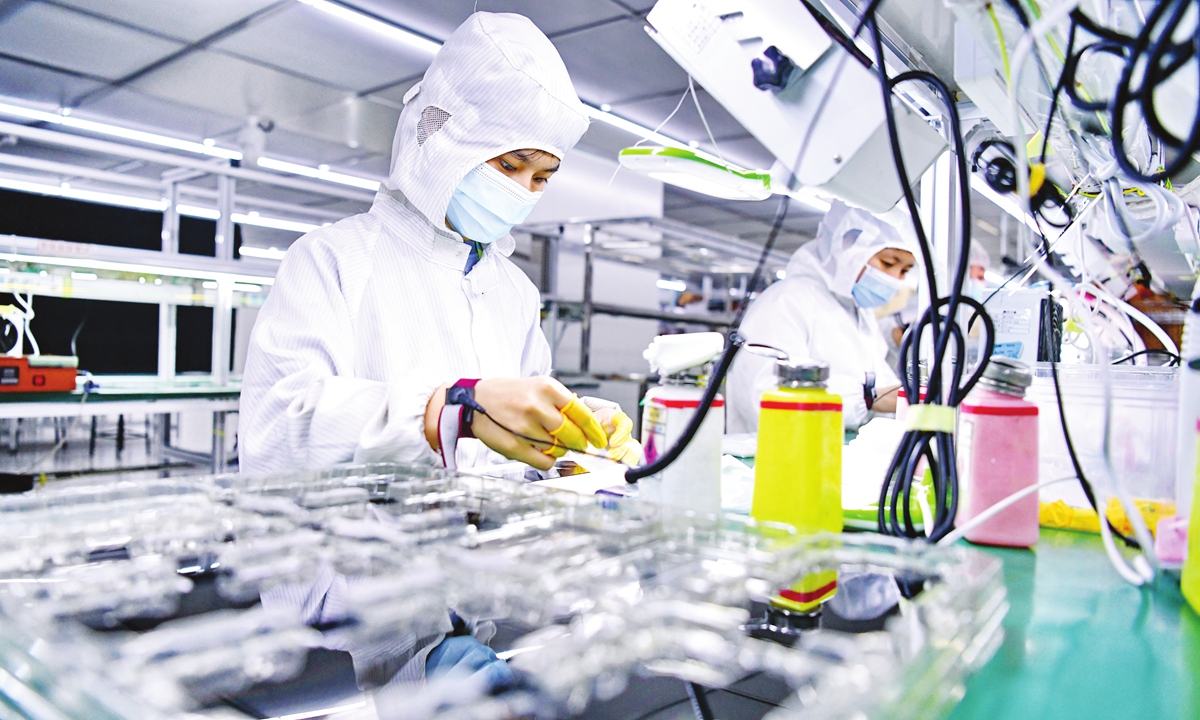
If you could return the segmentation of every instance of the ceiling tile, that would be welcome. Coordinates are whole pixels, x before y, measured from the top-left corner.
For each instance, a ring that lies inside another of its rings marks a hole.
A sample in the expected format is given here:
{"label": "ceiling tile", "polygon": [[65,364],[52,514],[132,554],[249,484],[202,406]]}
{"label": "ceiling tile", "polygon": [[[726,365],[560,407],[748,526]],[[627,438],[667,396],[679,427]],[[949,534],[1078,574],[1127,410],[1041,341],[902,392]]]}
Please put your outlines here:
{"label": "ceiling tile", "polygon": [[55,106],[61,106],[75,96],[102,86],[101,83],[76,77],[69,74],[49,70],[7,59],[0,58],[0,94],[9,98],[34,103],[48,103]]}
{"label": "ceiling tile", "polygon": [[57,0],[59,2],[134,26],[190,42],[194,42],[238,21],[279,0],[155,0],[151,3],[144,0]]}
{"label": "ceiling tile", "polygon": [[444,40],[475,10],[490,12],[508,12],[520,14],[529,18],[544,32],[548,34],[625,14],[625,10],[609,0],[556,0],[549,2],[542,0],[440,0],[436,2],[397,2],[393,0],[356,0],[355,6],[439,40]]}
{"label": "ceiling tile", "polygon": [[135,81],[132,85],[140,91],[186,104],[237,117],[257,115],[280,123],[341,101],[346,96],[344,92],[219,52],[201,51],[189,55]]}
{"label": "ceiling tile", "polygon": [[289,7],[219,41],[213,47],[299,73],[342,88],[359,91],[377,87],[397,79],[423,73],[431,59],[430,55],[394,41],[379,34],[328,15],[314,8],[295,2]]}
{"label": "ceiling tile", "polygon": [[339,154],[345,154],[345,148],[357,151],[370,151],[390,155],[391,147],[399,117],[399,111],[392,107],[373,102],[367,98],[360,98],[351,96],[301,115],[281,118],[277,123],[279,127],[337,144]]}
{"label": "ceiling tile", "polygon": [[179,49],[182,45],[59,7],[38,3],[28,3],[7,18],[0,26],[0,51],[80,73],[107,78],[119,78]]}
{"label": "ceiling tile", "polygon": [[570,73],[580,97],[595,104],[616,102],[623,98],[648,95],[686,86],[688,76],[644,31],[644,23],[639,20],[627,20],[606,25],[560,38],[555,43]]}
{"label": "ceiling tile", "polygon": [[233,137],[221,138],[232,129],[240,128],[243,120],[235,115],[197,109],[194,105],[186,104],[153,96],[128,88],[119,88],[93,96],[78,107],[86,113],[86,118],[109,122],[121,126],[161,133],[175,137],[198,141],[208,138],[214,138],[232,141]]}

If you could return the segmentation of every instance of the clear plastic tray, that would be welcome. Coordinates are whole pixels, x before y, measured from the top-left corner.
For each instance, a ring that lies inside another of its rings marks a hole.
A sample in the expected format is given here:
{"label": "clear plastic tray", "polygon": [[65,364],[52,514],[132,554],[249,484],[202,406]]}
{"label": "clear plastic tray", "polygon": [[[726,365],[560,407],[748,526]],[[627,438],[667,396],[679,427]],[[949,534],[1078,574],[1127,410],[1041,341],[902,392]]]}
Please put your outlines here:
{"label": "clear plastic tray", "polygon": [[[382,667],[392,673],[416,648],[450,629],[447,608],[453,608],[478,631],[493,620],[527,631],[510,649],[519,686],[494,696],[470,686],[383,687],[372,703],[382,717],[572,717],[594,701],[613,698],[636,676],[667,676],[712,687],[725,687],[752,673],[764,673],[791,688],[777,718],[936,717],[960,697],[963,679],[990,656],[1001,639],[1000,622],[1007,608],[998,559],[967,549],[910,544],[867,534],[798,538],[787,527],[758,527],[744,518],[675,514],[635,501],[588,498],[520,483],[391,465],[371,465],[246,480],[232,475],[145,486],[50,487],[0,502],[0,555],[25,547],[36,562],[9,565],[0,578],[0,667],[19,682],[0,685],[0,702],[46,711],[37,717],[146,718],[184,715],[245,690],[287,680],[301,671],[315,646],[350,652],[361,682]],[[920,590],[874,630],[854,634],[823,629],[794,629],[771,641],[762,634],[772,596],[808,574],[827,571],[878,573]],[[211,584],[215,607],[195,608],[193,584]]]}

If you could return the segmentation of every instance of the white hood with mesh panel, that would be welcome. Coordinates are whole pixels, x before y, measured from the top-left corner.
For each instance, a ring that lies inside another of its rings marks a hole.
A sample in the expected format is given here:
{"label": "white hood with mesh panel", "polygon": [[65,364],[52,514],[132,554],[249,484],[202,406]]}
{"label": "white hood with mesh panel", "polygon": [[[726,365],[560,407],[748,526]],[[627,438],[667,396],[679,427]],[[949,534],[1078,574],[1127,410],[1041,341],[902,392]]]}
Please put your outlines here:
{"label": "white hood with mesh panel", "polygon": [[391,169],[384,187],[401,192],[430,222],[441,225],[454,190],[470,170],[489,159],[515,149],[534,148],[561,157],[576,144],[590,123],[555,47],[528,19],[520,15],[481,13],[472,15],[445,43],[419,84],[407,93],[393,144]]}

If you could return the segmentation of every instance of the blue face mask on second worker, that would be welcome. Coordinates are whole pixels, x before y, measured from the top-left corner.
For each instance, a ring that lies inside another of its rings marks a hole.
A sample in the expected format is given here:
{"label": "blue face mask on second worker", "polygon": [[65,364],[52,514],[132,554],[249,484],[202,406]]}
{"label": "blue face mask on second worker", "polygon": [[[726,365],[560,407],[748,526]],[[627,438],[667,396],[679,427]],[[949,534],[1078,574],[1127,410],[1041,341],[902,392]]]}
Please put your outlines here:
{"label": "blue face mask on second worker", "polygon": [[452,227],[466,239],[485,244],[493,242],[507,235],[512,227],[524,221],[543,193],[530,191],[488,164],[484,163],[476,167],[463,178],[450,201],[446,215]]}
{"label": "blue face mask on second worker", "polygon": [[851,294],[856,303],[862,308],[873,308],[883,306],[892,299],[904,284],[902,281],[868,264],[864,267],[864,271],[852,288]]}

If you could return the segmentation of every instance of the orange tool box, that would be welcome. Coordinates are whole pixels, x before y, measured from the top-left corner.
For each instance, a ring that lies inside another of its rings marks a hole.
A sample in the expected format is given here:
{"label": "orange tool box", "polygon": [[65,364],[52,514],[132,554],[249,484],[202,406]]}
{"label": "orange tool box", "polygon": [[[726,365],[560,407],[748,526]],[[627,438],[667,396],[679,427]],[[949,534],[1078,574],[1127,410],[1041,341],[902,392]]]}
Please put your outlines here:
{"label": "orange tool box", "polygon": [[76,390],[76,381],[78,358],[73,356],[58,356],[40,355],[38,356],[0,356],[0,392],[70,392]]}

